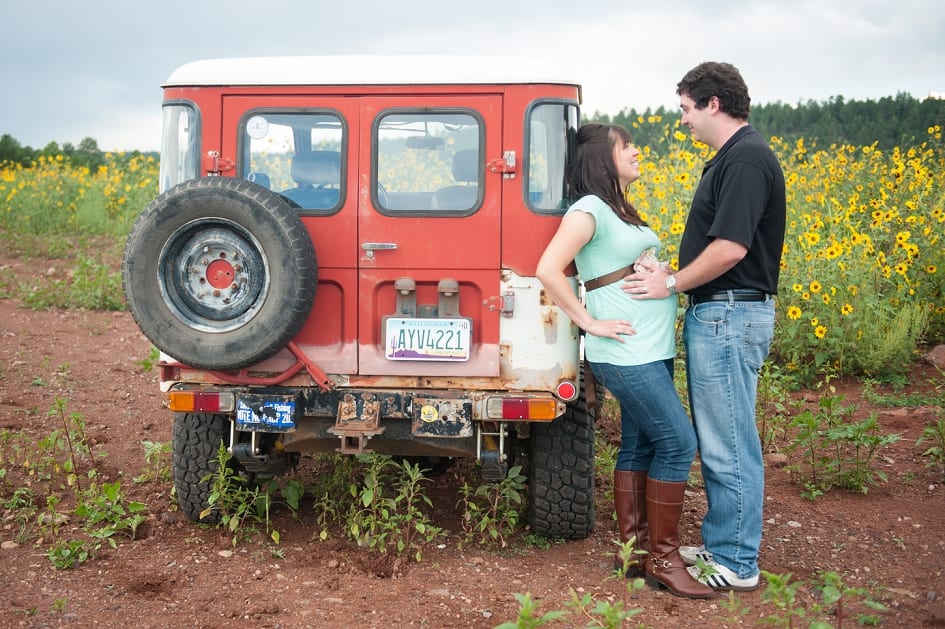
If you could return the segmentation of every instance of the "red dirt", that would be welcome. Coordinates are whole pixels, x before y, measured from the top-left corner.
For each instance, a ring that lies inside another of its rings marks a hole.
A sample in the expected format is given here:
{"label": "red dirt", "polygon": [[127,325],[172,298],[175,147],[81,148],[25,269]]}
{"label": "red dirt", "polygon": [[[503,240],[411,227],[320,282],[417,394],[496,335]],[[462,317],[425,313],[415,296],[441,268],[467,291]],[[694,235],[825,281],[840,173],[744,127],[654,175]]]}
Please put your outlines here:
{"label": "red dirt", "polygon": [[[274,515],[284,558],[273,556],[265,540],[233,546],[219,531],[184,522],[172,504],[170,483],[132,483],[145,467],[143,441],[170,442],[172,415],[161,407],[154,373],[143,370],[140,364],[151,348],[126,312],[30,311],[10,299],[0,301],[0,432],[22,432],[37,440],[62,427],[59,416],[48,414],[58,399],[66,400],[66,412],[83,415],[94,450],[108,453],[95,463],[102,481],[120,480],[125,497],[146,503],[149,516],[135,540],[121,538],[115,551],[105,546],[94,558],[71,570],[56,570],[44,554],[51,543],[34,523],[25,537],[11,512],[0,509],[0,627],[248,626],[279,627],[491,627],[516,618],[519,606],[513,594],[530,592],[541,603],[540,612],[568,609],[569,589],[612,603],[624,596],[624,583],[609,578],[615,528],[601,478],[597,528],[589,538],[540,549],[515,540],[511,551],[495,552],[473,545],[459,547],[459,480],[455,471],[436,479],[430,491],[435,503],[434,522],[454,533],[441,548],[424,548],[422,561],[392,561],[353,547],[339,535],[326,543],[313,539],[314,516],[307,502],[295,520],[284,510]],[[889,477],[864,495],[833,490],[813,502],[800,497],[801,489],[784,469],[769,468],[761,563],[764,570],[810,582],[818,571],[836,571],[847,586],[867,588],[889,608],[878,616],[889,627],[945,627],[945,581],[941,559],[945,554],[945,485],[940,471],[927,469],[916,440],[936,412],[930,408],[877,408],[882,431],[902,434],[900,441],[884,451],[877,464]],[[778,610],[764,598],[764,588],[736,596],[740,606],[750,610],[734,621],[723,596],[709,601],[689,601],[647,588],[631,595],[629,606],[643,611],[627,623],[630,627],[753,626]],[[704,494],[698,487],[688,493],[681,534],[684,543],[698,543],[698,520],[704,508]],[[928,365],[916,364],[908,391],[942,391],[943,377]],[[0,482],[0,500],[6,501],[17,487],[28,483],[39,492],[48,486],[12,468]],[[857,381],[832,382],[863,419],[871,410]],[[65,539],[83,538],[77,517],[60,530]],[[550,626],[585,626],[591,618],[572,613],[567,622]],[[802,587],[797,598],[807,606],[816,602],[812,588]],[[65,489],[60,510],[68,510],[72,491]],[[843,626],[855,626],[855,619],[847,616]],[[612,435],[614,426],[601,426]]]}

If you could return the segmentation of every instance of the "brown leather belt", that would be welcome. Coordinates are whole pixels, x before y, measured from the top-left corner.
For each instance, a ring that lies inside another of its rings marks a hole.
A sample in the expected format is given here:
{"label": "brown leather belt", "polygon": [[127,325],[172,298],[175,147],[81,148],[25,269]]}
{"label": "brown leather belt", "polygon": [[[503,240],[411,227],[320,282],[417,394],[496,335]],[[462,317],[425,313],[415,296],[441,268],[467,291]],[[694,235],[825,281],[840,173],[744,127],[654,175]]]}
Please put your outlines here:
{"label": "brown leather belt", "polygon": [[633,271],[633,266],[632,264],[584,282],[585,291],[588,292],[615,282],[621,279]]}

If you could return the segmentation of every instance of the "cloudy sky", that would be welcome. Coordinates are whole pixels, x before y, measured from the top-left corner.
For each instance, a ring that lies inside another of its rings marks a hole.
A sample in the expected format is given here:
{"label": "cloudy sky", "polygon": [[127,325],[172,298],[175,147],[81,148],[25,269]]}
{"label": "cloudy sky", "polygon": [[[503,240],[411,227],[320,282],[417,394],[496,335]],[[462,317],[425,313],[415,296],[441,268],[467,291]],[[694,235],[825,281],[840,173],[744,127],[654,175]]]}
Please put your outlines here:
{"label": "cloudy sky", "polygon": [[76,144],[91,136],[103,150],[153,150],[159,148],[161,84],[178,65],[204,58],[282,55],[389,54],[477,54],[544,57],[559,63],[564,77],[578,79],[584,86],[584,113],[618,113],[622,108],[676,107],[675,84],[690,67],[704,60],[730,61],[741,69],[755,103],[823,101],[835,95],[850,99],[876,99],[905,92],[918,98],[945,93],[945,13],[940,0],[713,0],[649,0],[477,0],[283,0],[218,2],[169,0],[160,2],[28,0],[10,3],[4,10],[4,26],[0,44],[0,135],[9,134],[23,145],[41,148],[51,141]]}

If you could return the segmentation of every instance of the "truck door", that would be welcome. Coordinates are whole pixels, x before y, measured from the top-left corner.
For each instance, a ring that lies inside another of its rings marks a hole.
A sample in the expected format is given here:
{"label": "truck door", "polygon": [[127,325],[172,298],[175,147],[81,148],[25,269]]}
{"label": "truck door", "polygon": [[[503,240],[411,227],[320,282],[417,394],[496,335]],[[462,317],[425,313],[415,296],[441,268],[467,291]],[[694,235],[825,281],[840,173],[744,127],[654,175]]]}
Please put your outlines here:
{"label": "truck door", "polygon": [[[223,133],[221,155],[236,162],[236,175],[254,181],[279,193],[295,206],[315,246],[318,268],[318,284],[311,313],[294,342],[326,373],[357,374],[357,322],[359,309],[357,292],[359,176],[359,111],[357,98],[321,95],[268,95],[264,96],[248,95],[225,95],[223,105],[223,128],[237,133]],[[261,369],[278,372],[292,365],[296,360],[287,350],[262,364]]]}
{"label": "truck door", "polygon": [[357,265],[358,269],[358,370],[361,375],[451,376],[497,376],[499,372],[499,313],[494,307],[499,285],[502,174],[490,171],[488,161],[501,155],[501,96],[493,94],[457,96],[367,97],[360,99],[360,132]]}

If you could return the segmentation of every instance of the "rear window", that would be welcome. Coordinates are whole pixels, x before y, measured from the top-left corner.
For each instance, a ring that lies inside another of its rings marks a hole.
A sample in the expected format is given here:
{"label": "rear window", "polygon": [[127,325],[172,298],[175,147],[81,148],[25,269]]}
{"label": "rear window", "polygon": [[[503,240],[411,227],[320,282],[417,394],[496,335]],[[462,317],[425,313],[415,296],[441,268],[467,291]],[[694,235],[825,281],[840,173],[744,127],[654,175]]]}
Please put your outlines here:
{"label": "rear window", "polygon": [[330,213],[340,208],[344,200],[344,187],[346,131],[343,121],[337,113],[304,111],[292,112],[277,112],[253,111],[242,120],[242,155],[240,176],[277,192],[297,205],[303,213],[314,214]]}
{"label": "rear window", "polygon": [[388,112],[378,117],[374,128],[376,152],[376,205],[382,213],[393,216],[424,215],[470,215],[481,205],[483,168],[483,126],[478,117],[469,111],[438,110]]}

